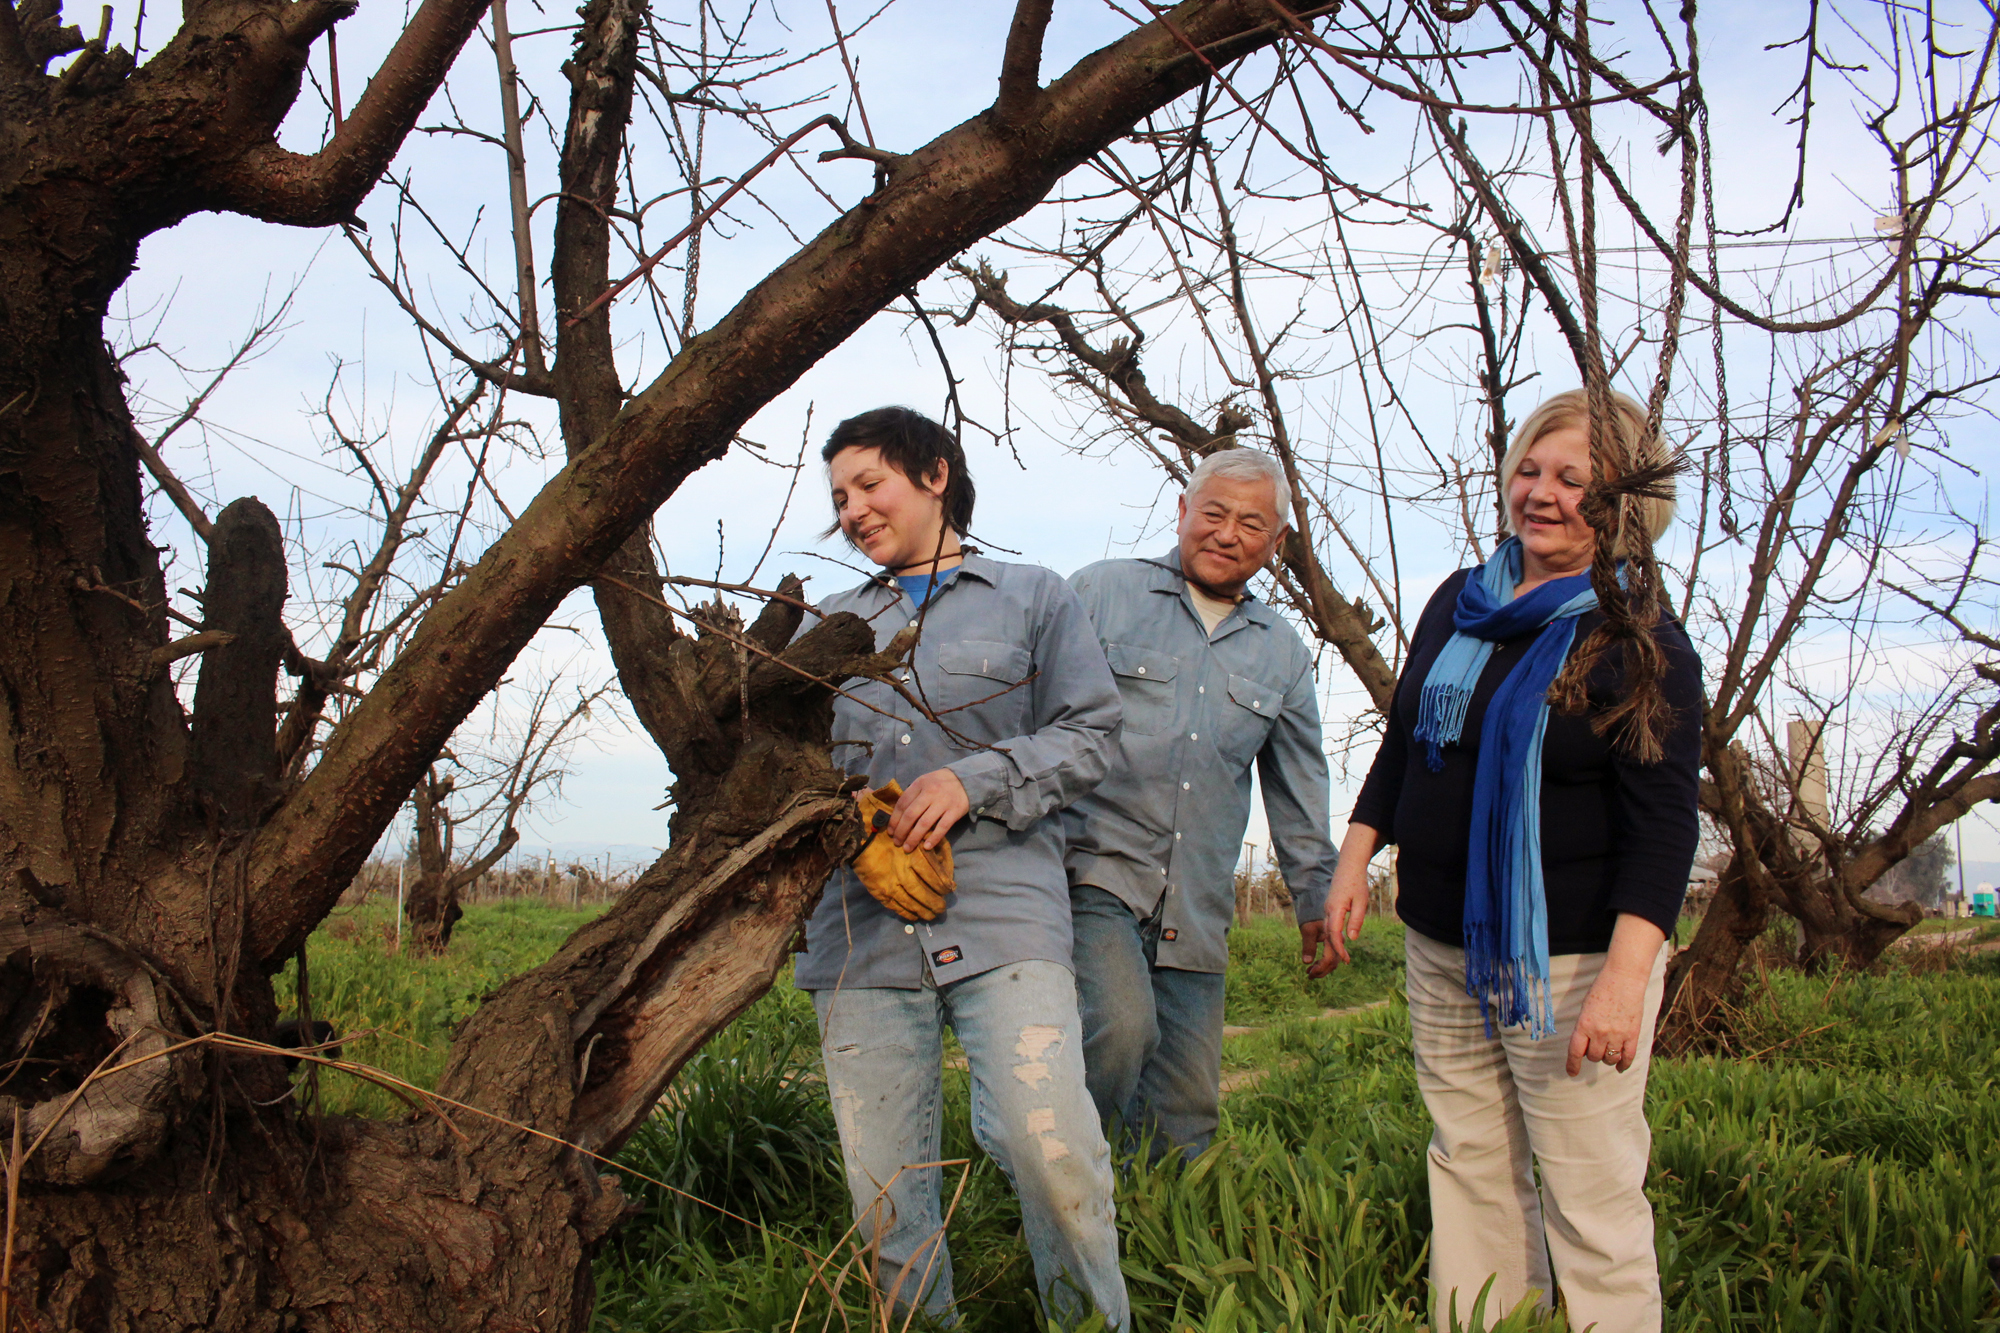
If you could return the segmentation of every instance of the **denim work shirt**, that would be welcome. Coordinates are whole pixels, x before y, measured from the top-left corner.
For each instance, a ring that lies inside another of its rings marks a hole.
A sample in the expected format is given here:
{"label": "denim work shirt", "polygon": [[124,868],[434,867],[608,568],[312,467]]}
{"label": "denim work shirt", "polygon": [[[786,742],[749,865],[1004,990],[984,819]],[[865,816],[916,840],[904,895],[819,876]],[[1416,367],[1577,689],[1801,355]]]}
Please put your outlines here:
{"label": "denim work shirt", "polygon": [[956,886],[938,919],[908,924],[879,905],[845,866],[833,874],[806,928],[806,946],[794,972],[799,988],[922,987],[926,967],[939,986],[1014,962],[1037,958],[1072,967],[1072,931],[1059,811],[1098,784],[1107,768],[1120,710],[1119,694],[1090,623],[1069,586],[1054,571],[967,554],[952,581],[934,591],[922,612],[887,575],[821,603],[822,612],[852,611],[874,626],[878,651],[906,627],[920,627],[918,642],[898,675],[945,723],[927,720],[881,681],[850,682],[834,703],[833,760],[877,786],[949,767],[965,787],[971,812],[950,831]]}
{"label": "denim work shirt", "polygon": [[1142,920],[1161,913],[1157,966],[1214,974],[1227,970],[1226,934],[1235,908],[1234,875],[1251,806],[1250,766],[1256,762],[1275,856],[1301,923],[1321,919],[1337,853],[1329,837],[1329,787],[1311,654],[1293,629],[1267,606],[1246,596],[1209,634],[1187,591],[1177,549],[1157,563],[1133,559],[1106,560],[1078,571],[1070,580],[1094,623],[1124,702],[1124,723],[1107,779],[1065,813],[1070,879],[1112,892]]}

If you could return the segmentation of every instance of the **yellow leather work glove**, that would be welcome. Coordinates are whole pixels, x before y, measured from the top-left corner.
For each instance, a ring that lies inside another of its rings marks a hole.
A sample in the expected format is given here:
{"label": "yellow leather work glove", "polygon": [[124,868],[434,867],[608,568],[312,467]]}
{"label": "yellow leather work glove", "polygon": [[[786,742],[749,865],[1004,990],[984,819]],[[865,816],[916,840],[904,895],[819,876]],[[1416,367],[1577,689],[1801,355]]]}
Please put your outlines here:
{"label": "yellow leather work glove", "polygon": [[856,856],[851,866],[864,887],[886,909],[905,921],[932,921],[944,910],[946,895],[955,889],[952,851],[948,841],[941,841],[934,850],[905,851],[887,834],[895,804],[903,792],[899,783],[892,781],[881,788],[860,794],[857,800],[864,822],[870,831],[870,840]]}

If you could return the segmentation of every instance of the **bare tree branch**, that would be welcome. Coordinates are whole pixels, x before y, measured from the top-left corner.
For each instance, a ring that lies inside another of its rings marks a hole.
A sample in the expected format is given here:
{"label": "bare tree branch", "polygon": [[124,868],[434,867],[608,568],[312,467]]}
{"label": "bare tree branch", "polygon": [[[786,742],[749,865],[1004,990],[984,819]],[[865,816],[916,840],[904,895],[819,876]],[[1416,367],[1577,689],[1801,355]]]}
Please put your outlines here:
{"label": "bare tree branch", "polygon": [[1001,126],[1010,126],[1024,118],[1040,90],[1039,79],[1043,41],[1052,13],[1052,0],[1017,0],[1002,63],[998,95],[993,106],[993,117]]}
{"label": "bare tree branch", "polygon": [[[328,144],[314,155],[296,154],[270,142],[245,152],[227,167],[215,169],[209,181],[219,205],[261,220],[299,226],[324,226],[347,221],[395,154],[485,12],[487,0],[423,0]],[[353,0],[308,0],[293,7],[290,37],[302,47],[353,11]]]}

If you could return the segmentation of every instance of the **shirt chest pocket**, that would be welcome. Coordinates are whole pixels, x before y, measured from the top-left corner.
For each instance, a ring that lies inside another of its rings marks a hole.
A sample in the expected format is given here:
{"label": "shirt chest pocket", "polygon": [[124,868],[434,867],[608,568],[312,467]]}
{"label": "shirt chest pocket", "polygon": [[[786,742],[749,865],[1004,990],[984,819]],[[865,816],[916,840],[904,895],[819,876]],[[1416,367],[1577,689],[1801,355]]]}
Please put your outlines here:
{"label": "shirt chest pocket", "polygon": [[1233,765],[1247,765],[1262,748],[1274,725],[1282,704],[1282,690],[1251,678],[1232,674],[1228,678],[1228,704],[1222,708],[1216,722],[1218,752]]}
{"label": "shirt chest pocket", "polygon": [[1030,732],[1032,656],[1025,648],[996,641],[967,640],[942,642],[936,649],[937,672],[926,674],[925,684],[930,706],[949,730],[985,743]]}
{"label": "shirt chest pocket", "polygon": [[1174,716],[1177,658],[1157,651],[1119,643],[1105,643],[1105,655],[1120,690],[1123,713],[1123,730],[1127,735],[1155,736],[1170,727]]}

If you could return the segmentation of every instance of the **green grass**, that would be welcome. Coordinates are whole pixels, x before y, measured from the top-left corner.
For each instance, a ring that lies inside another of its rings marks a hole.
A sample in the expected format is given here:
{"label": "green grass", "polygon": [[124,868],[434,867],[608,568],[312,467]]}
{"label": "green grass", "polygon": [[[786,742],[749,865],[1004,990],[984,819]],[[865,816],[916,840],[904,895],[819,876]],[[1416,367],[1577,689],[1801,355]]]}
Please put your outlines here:
{"label": "green grass", "polygon": [[[449,952],[438,958],[421,958],[396,952],[394,906],[375,902],[336,910],[308,940],[308,962],[314,1017],[331,1021],[345,1037],[342,1055],[423,1087],[433,1087],[442,1072],[451,1033],[500,982],[547,959],[576,928],[603,908],[567,909],[524,898],[512,902],[472,905],[457,925]],[[407,1112],[401,1100],[378,1086],[336,1071],[320,1074],[322,1108],[329,1113],[391,1118]],[[296,963],[275,978],[280,1011],[295,1012]]]}
{"label": "green grass", "polygon": [[[1772,972],[1744,1013],[1738,1056],[1657,1063],[1648,1093],[1655,1148],[1648,1189],[1656,1210],[1668,1329],[1678,1333],[1849,1330],[2000,1333],[2000,1303],[1983,1263],[2000,1245],[2000,956],[1982,954],[1940,969],[1892,961],[1874,974],[1825,979]],[[1230,1020],[1266,1025],[1236,1043],[1272,1072],[1225,1103],[1223,1132],[1201,1159],[1122,1173],[1117,1198],[1136,1328],[1151,1333],[1349,1329],[1417,1333],[1422,1320],[1428,1222],[1423,1150],[1430,1128],[1410,1071],[1406,1011],[1399,1002],[1329,1023],[1302,1017],[1391,993],[1401,978],[1394,923],[1373,924],[1343,990],[1300,985],[1293,926],[1261,921],[1234,937],[1239,965],[1229,987]],[[802,1329],[867,1325],[862,1281],[851,1275],[831,1300],[834,1270],[814,1271],[849,1224],[833,1125],[818,1075],[811,1007],[784,981],[684,1069],[656,1118],[625,1150],[628,1165],[753,1221],[740,1223],[671,1191],[633,1182],[626,1188],[641,1211],[598,1256],[598,1328],[605,1333],[790,1329],[804,1293]],[[582,916],[536,905],[473,908],[451,957],[417,964],[383,952],[381,913],[316,937],[312,958],[321,1011],[366,1016],[433,1051],[375,1038],[401,1074],[418,1076],[483,990],[550,949]],[[950,1233],[967,1333],[1010,1333],[1039,1325],[1017,1211],[998,1171],[969,1141],[965,1074],[948,1070],[946,1155],[973,1160]],[[1487,1333],[1562,1329],[1562,1322],[1481,1312]]]}
{"label": "green grass", "polygon": [[1912,937],[1939,934],[1955,934],[1963,936],[1961,943],[1977,943],[2000,939],[2000,920],[1975,917],[1932,917],[1922,921],[1909,932]]}
{"label": "green grass", "polygon": [[1288,1018],[1315,1016],[1330,1008],[1345,1008],[1382,999],[1401,988],[1403,971],[1403,928],[1398,920],[1369,917],[1361,938],[1348,944],[1352,961],[1319,980],[1305,979],[1300,962],[1300,939],[1297,926],[1286,918],[1254,917],[1249,925],[1231,930],[1229,937],[1231,963],[1225,985],[1225,1017],[1231,1025],[1261,1025]]}
{"label": "green grass", "polygon": [[1298,1058],[1301,1048],[1323,1040],[1322,1014],[1386,1000],[1400,993],[1403,983],[1403,927],[1398,920],[1370,917],[1359,940],[1349,943],[1351,961],[1324,978],[1308,979],[1302,974],[1296,925],[1279,918],[1260,918],[1230,934],[1231,966],[1225,982],[1225,1015],[1228,1025],[1254,1027],[1251,1033],[1225,1036],[1223,1060],[1227,1073],[1277,1068]]}
{"label": "green grass", "polygon": [[[2000,960],[1981,958],[1941,974],[1901,970],[1830,980],[1775,974],[1745,1017],[1745,1059],[1662,1062],[1649,1090],[1655,1161],[1648,1188],[1655,1205],[1669,1329],[1684,1333],[1736,1330],[2000,1330],[2000,1306],[1983,1259],[2000,1248],[2000,1174],[1991,1147],[1999,1133]],[[1422,1329],[1428,1215],[1423,1150],[1430,1129],[1409,1064],[1406,1010],[1399,1003],[1328,1024],[1287,1018],[1256,1035],[1275,1072],[1226,1104],[1223,1132],[1202,1159],[1124,1173],[1118,1199],[1127,1278],[1139,1330],[1401,1330]],[[599,1263],[602,1330],[788,1329],[809,1269],[749,1229],[718,1225],[699,1243],[647,1247],[631,1233]],[[946,1151],[977,1162],[952,1237],[967,1330],[1009,1330],[1036,1326],[1017,1214],[998,1175],[966,1142],[962,1074],[949,1082],[954,1120]],[[819,1217],[795,1215],[774,1227],[791,1242],[826,1252],[847,1223],[836,1186],[814,1194]],[[1481,1311],[1480,1326],[1516,1333],[1564,1328],[1563,1320]],[[821,1328],[828,1301],[808,1298],[803,1328]],[[843,1300],[849,1319],[864,1320],[858,1292]],[[829,1124],[819,1103],[800,1113]]]}

